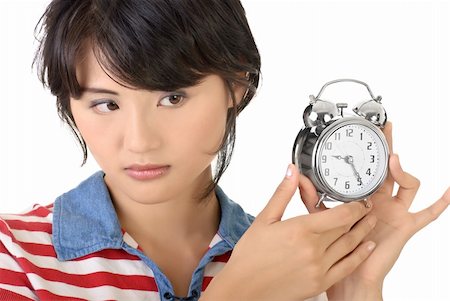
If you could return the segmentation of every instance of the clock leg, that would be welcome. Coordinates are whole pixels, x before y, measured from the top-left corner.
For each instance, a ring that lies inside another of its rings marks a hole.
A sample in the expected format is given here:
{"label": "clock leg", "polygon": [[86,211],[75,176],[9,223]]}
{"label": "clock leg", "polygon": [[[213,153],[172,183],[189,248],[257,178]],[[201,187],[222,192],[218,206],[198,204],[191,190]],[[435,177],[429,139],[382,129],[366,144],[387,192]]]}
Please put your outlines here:
{"label": "clock leg", "polygon": [[322,194],[321,194],[319,199],[316,205],[314,206],[317,208],[319,208],[321,203],[323,202],[326,196],[326,194],[324,193]]}
{"label": "clock leg", "polygon": [[371,207],[370,203],[369,203],[367,198],[366,198],[364,199],[363,200],[364,204],[366,208],[370,208]]}

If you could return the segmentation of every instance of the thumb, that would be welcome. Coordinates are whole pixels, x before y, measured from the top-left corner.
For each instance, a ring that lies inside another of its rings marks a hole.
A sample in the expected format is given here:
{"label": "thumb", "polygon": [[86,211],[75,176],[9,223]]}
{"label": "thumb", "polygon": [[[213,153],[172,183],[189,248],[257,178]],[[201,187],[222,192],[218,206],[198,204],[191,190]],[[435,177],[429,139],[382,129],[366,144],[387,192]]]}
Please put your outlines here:
{"label": "thumb", "polygon": [[319,207],[316,207],[317,202],[318,204],[319,196],[316,189],[313,184],[309,178],[302,174],[300,174],[299,186],[300,194],[301,199],[308,211],[308,212],[313,213],[322,211],[327,209],[323,203],[321,203]]}
{"label": "thumb", "polygon": [[286,174],[283,180],[277,188],[275,192],[265,207],[260,213],[257,217],[257,219],[262,220],[269,223],[280,221],[286,208],[288,204],[292,198],[296,190],[299,179],[299,172],[294,164],[289,164]]}

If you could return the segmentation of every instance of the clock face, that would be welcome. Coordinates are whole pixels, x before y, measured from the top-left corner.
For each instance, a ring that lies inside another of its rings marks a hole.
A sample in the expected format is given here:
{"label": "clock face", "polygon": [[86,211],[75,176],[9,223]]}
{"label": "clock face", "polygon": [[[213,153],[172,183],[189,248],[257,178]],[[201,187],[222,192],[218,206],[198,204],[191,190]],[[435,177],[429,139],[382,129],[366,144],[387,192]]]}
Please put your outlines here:
{"label": "clock face", "polygon": [[378,132],[366,124],[352,122],[354,123],[344,123],[336,126],[324,136],[320,144],[317,152],[316,163],[318,167],[318,171],[323,183],[332,191],[336,192],[338,196],[356,199],[365,197],[373,192],[381,185],[386,175],[388,155],[386,141],[380,130]]}

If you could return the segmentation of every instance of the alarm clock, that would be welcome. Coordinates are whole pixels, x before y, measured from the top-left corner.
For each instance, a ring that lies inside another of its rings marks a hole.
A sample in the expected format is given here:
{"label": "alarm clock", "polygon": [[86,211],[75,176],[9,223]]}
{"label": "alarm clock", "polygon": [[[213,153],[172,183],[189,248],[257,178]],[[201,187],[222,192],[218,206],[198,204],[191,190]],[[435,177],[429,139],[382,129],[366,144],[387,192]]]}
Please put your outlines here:
{"label": "alarm clock", "polygon": [[[338,79],[327,83],[323,86],[317,96],[309,95],[310,101],[303,114],[304,127],[299,131],[294,143],[292,155],[292,160],[301,173],[307,176],[316,187],[319,197],[316,207],[325,201],[338,201],[343,202],[362,201],[366,202],[369,197],[380,188],[387,176],[388,172],[389,146],[381,129],[385,126],[387,119],[387,114],[381,103],[381,96],[374,97],[368,85],[358,80],[350,79]],[[351,82],[364,85],[372,98],[361,102],[353,108],[354,114],[343,113],[349,104],[343,102],[335,103],[320,98],[322,93],[327,86],[343,82]]]}

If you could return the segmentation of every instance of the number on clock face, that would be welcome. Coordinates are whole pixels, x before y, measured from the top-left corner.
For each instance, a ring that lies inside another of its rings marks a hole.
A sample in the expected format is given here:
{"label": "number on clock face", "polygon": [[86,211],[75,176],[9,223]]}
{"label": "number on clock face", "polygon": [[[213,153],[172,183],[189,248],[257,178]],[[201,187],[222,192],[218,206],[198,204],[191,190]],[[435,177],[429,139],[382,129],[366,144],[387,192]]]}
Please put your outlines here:
{"label": "number on clock face", "polygon": [[318,160],[319,172],[329,187],[340,194],[347,196],[352,196],[363,195],[373,188],[377,184],[379,179],[383,174],[383,165],[386,160],[383,143],[378,135],[371,129],[365,125],[357,124],[348,124],[338,128],[327,136],[323,142],[318,152]]}

